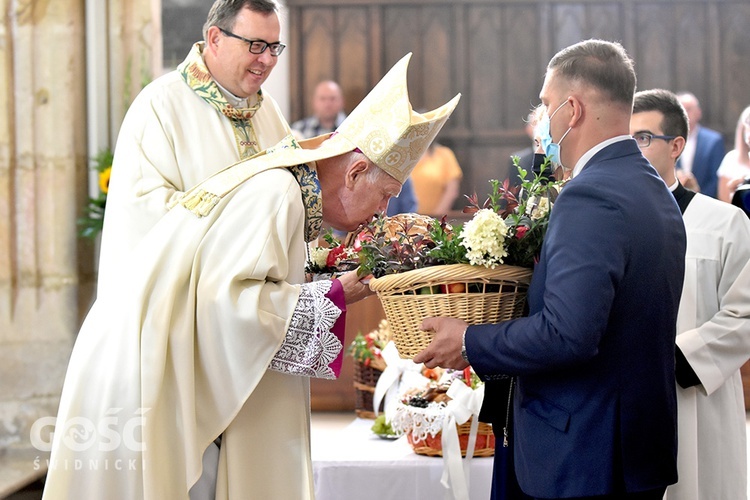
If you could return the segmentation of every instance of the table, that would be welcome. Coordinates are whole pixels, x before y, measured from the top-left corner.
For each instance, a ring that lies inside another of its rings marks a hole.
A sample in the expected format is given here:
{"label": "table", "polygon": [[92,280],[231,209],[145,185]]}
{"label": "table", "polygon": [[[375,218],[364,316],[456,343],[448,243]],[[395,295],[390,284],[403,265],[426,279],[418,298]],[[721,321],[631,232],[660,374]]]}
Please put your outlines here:
{"label": "table", "polygon": [[[416,455],[404,436],[394,441],[382,439],[371,432],[372,420],[357,418],[341,430],[327,434],[325,443],[319,440],[313,442],[312,455],[316,500],[399,500],[444,499],[447,490],[439,483],[443,470],[443,458]],[[493,457],[476,457],[471,460],[469,479],[471,500],[486,500],[490,497]]]}

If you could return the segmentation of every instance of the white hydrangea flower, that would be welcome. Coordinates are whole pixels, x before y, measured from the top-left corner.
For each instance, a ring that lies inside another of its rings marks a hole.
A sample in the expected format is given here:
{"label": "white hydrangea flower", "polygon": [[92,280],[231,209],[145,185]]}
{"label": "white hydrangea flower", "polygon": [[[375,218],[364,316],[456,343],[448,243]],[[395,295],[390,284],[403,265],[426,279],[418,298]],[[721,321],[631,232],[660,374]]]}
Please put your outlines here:
{"label": "white hydrangea flower", "polygon": [[327,258],[330,250],[328,248],[320,247],[310,247],[310,262],[315,266],[321,269],[326,267]]}
{"label": "white hydrangea flower", "polygon": [[549,198],[545,196],[546,197],[542,197],[538,200],[538,204],[532,212],[531,217],[534,220],[538,220],[545,216],[549,212],[551,205],[549,201]]}
{"label": "white hydrangea flower", "polygon": [[461,232],[462,244],[467,250],[467,257],[471,265],[481,265],[491,268],[503,263],[503,258],[507,256],[507,251],[504,244],[508,229],[504,219],[494,211],[489,209],[481,209],[464,225]]}

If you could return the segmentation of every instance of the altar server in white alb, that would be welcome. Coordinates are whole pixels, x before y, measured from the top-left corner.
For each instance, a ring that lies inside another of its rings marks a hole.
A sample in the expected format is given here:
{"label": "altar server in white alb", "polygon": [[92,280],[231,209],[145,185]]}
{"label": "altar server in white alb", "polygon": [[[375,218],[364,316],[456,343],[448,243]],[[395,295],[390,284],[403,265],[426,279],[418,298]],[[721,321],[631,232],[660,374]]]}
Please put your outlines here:
{"label": "altar server in white alb", "polygon": [[676,365],[678,412],[678,482],[667,488],[666,499],[671,500],[739,500],[747,498],[746,418],[740,367],[750,358],[750,219],[737,207],[685,189],[676,179],[675,164],[684,147],[688,131],[687,115],[676,96],[668,91],[656,89],[636,93],[630,129],[644,154],[672,191],[682,211],[687,235],[685,280],[677,318]]}
{"label": "altar server in white alb", "polygon": [[167,211],[167,203],[217,171],[272,146],[292,132],[273,97],[262,86],[283,54],[284,45],[280,41],[279,4],[274,0],[216,0],[210,10],[203,31],[204,41],[195,43],[184,61],[173,71],[156,79],[145,87],[130,106],[121,126],[116,145],[102,237],[98,282],[98,291],[116,283],[111,277],[137,243]]}
{"label": "altar server in white alb", "polygon": [[[335,378],[341,365],[345,305],[370,293],[353,271],[336,280],[304,283],[307,244],[315,238],[323,222],[347,232],[386,207],[454,109],[460,96],[429,113],[414,113],[407,92],[408,55],[397,63],[334,133],[297,143],[291,136],[265,152],[231,166],[189,190],[140,242],[115,278],[117,282],[98,297],[77,338],[66,377],[54,437],[44,499],[184,499],[191,498],[308,500],[314,496],[309,437],[309,377]],[[215,493],[190,491],[201,475],[203,454],[220,437],[218,460],[203,463],[216,476]]]}

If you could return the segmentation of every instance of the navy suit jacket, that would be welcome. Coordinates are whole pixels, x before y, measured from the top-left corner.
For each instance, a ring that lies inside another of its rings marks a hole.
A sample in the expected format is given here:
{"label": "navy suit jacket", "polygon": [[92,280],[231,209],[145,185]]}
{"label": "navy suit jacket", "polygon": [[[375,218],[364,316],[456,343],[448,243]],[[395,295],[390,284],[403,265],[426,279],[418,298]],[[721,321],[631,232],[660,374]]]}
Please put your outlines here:
{"label": "navy suit jacket", "polygon": [[[698,129],[694,159],[692,165],[692,172],[696,179],[700,188],[702,194],[716,198],[718,182],[717,171],[724,157],[725,153],[724,141],[722,135],[717,131],[703,127]],[[678,160],[678,168],[681,167]]]}
{"label": "navy suit jacket", "polygon": [[536,497],[555,498],[601,495],[618,491],[641,491],[665,486],[677,481],[676,458],[675,325],[684,272],[685,234],[679,208],[662,180],[640,152],[634,140],[626,140],[604,147],[562,190],[553,209],[547,233],[528,293],[529,316],[495,325],[469,326],[466,335],[467,356],[477,373],[487,382],[483,416],[508,402],[493,400],[493,391],[501,386],[491,380],[505,374],[518,376],[514,397],[514,441],[517,478],[524,492]]}

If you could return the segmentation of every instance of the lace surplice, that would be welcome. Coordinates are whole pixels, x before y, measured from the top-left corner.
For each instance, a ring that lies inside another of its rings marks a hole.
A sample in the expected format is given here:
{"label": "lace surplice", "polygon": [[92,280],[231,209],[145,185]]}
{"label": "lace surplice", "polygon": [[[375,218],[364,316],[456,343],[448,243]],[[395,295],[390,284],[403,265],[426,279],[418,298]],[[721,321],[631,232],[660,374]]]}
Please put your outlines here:
{"label": "lace surplice", "polygon": [[336,375],[330,365],[338,356],[343,346],[341,340],[331,331],[342,312],[326,294],[331,290],[332,281],[318,281],[301,285],[301,292],[284,341],[272,360],[269,368],[279,372],[325,379],[335,379]]}

